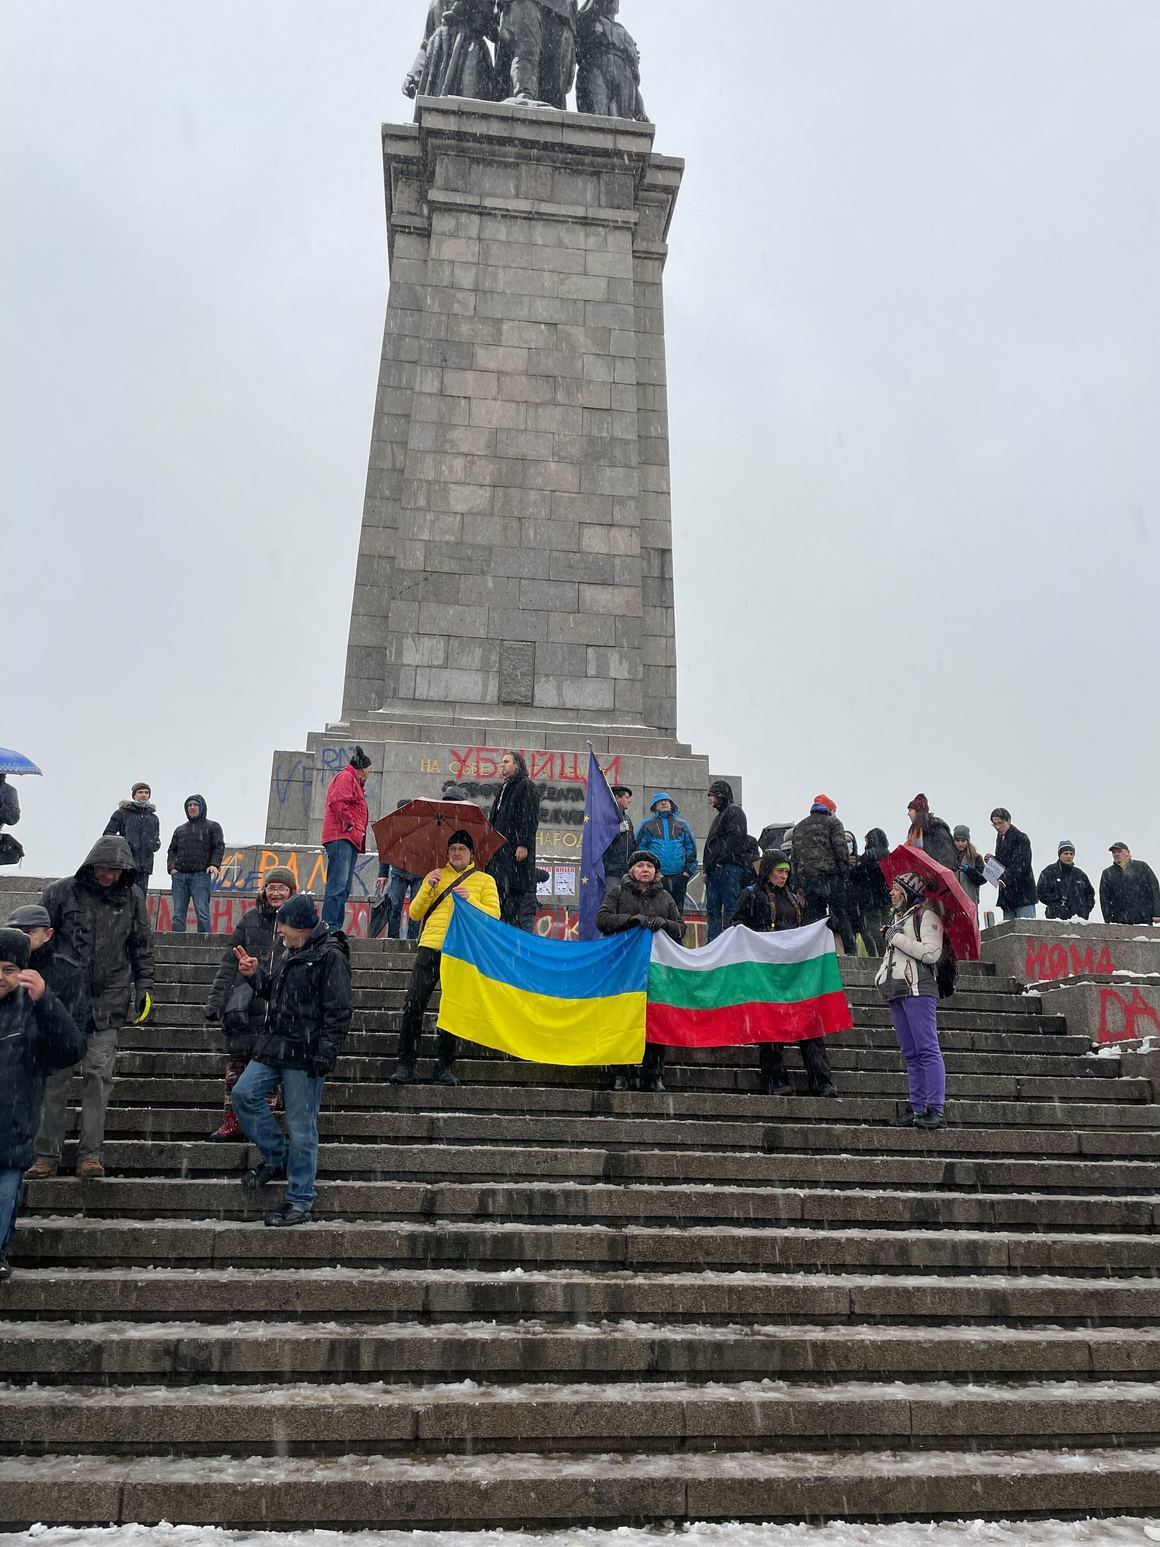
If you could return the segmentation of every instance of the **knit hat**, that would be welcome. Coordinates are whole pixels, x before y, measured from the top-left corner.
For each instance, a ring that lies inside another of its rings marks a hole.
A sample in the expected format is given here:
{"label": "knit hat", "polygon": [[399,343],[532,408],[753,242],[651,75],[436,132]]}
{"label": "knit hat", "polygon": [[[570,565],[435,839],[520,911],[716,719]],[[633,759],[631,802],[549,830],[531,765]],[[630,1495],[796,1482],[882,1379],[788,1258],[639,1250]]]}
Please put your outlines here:
{"label": "knit hat", "polygon": [[467,829],[459,829],[451,834],[448,840],[448,847],[457,844],[465,846],[473,855],[475,851],[474,839]]}
{"label": "knit hat", "polygon": [[4,928],[25,931],[36,928],[52,928],[52,919],[47,910],[39,904],[29,904],[17,908],[10,913],[5,923]]}
{"label": "knit hat", "polygon": [[28,967],[31,954],[31,947],[29,937],[16,928],[0,928],[0,961],[15,963],[22,971]]}
{"label": "knit hat", "polygon": [[830,797],[824,794],[819,794],[814,797],[812,811],[825,810],[831,814],[835,814],[837,810],[837,803]]}
{"label": "knit hat", "polygon": [[961,839],[969,842],[971,837],[970,827],[964,824],[958,824],[953,830],[953,838],[957,840]]}
{"label": "knit hat", "polygon": [[927,884],[925,878],[914,872],[905,872],[895,877],[892,884],[898,886],[906,895],[911,904],[918,902],[924,895]]}
{"label": "knit hat", "polygon": [[356,745],[349,761],[351,767],[357,770],[369,769],[372,765],[371,759],[366,755],[361,746]]}
{"label": "knit hat", "polygon": [[653,866],[656,872],[660,874],[660,865],[656,855],[650,852],[642,850],[636,850],[629,858],[628,867],[630,871],[637,863],[647,862]]}
{"label": "knit hat", "polygon": [[138,791],[142,789],[148,790],[152,793],[151,786],[148,781],[142,781],[138,780],[131,787],[131,794],[135,797]]}
{"label": "knit hat", "polygon": [[281,905],[276,916],[277,922],[293,929],[313,929],[319,924],[319,915],[314,897],[309,892],[296,894]]}
{"label": "knit hat", "polygon": [[261,889],[263,893],[267,887],[272,884],[281,883],[289,887],[291,893],[297,892],[298,884],[292,869],[285,866],[276,866],[266,873],[262,879]]}
{"label": "knit hat", "polygon": [[1076,845],[1070,840],[1064,839],[1059,842],[1057,849],[1057,854],[1068,850],[1074,854],[1076,850]]}
{"label": "knit hat", "polygon": [[923,813],[929,813],[930,808],[928,799],[925,794],[920,793],[913,798],[909,804],[909,809],[913,809]]}

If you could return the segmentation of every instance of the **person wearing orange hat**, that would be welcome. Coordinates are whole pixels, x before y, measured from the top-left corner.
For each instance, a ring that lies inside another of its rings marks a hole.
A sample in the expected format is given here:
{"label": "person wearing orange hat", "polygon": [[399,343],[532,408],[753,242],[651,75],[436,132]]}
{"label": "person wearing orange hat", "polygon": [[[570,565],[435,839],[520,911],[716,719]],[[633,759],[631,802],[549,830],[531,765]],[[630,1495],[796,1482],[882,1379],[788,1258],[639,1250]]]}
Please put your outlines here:
{"label": "person wearing orange hat", "polygon": [[843,824],[836,814],[837,803],[823,793],[815,797],[808,816],[795,825],[793,832],[792,855],[795,882],[802,892],[804,901],[803,923],[813,923],[828,917],[847,954],[856,955],[856,942],[849,910],[850,853]]}

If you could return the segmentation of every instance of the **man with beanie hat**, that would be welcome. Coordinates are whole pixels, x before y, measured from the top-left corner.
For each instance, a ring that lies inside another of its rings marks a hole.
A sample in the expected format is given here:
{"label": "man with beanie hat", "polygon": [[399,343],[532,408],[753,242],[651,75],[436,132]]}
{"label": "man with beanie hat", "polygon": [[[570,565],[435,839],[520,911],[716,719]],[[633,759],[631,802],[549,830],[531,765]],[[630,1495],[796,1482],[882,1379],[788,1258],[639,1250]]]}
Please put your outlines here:
{"label": "man with beanie hat", "polygon": [[247,911],[231,935],[207,998],[205,1021],[221,1025],[228,1059],[225,1080],[223,1121],[209,1137],[215,1141],[242,1141],[244,1137],[231,1101],[233,1090],[249,1062],[266,1020],[266,1002],[255,995],[251,985],[241,977],[236,954],[238,947],[272,973],[279,944],[276,929],[277,910],[298,890],[294,870],[278,865],[265,873],[255,906]]}
{"label": "man with beanie hat", "polygon": [[63,1005],[31,966],[30,938],[18,928],[0,928],[0,1282],[10,1277],[9,1249],[19,1203],[24,1172],[33,1156],[33,1141],[39,1121],[47,1074],[70,1068],[84,1056],[85,1038]]}
{"label": "man with beanie hat", "polygon": [[360,746],[356,746],[347,765],[332,780],[326,794],[321,843],[327,858],[327,877],[321,919],[332,931],[342,930],[358,857],[365,851],[369,812],[365,791],[372,762]]}
{"label": "man with beanie hat", "polygon": [[[260,1163],[244,1175],[242,1186],[255,1192],[283,1174],[288,1182],[282,1206],[265,1217],[266,1226],[289,1227],[306,1223],[313,1217],[318,1157],[317,1119],[326,1078],[334,1068],[350,1030],[352,1010],[350,957],[346,937],[321,923],[315,901],[309,894],[297,894],[280,905],[274,926],[284,945],[270,969],[239,945],[234,950],[239,972],[267,1007],[265,1021],[254,1042],[253,1057],[233,1089],[233,1105],[243,1132],[261,1153]],[[286,1133],[280,1129],[269,1107],[269,1095],[282,1085]]]}
{"label": "man with beanie hat", "polygon": [[816,795],[809,814],[793,828],[792,857],[794,882],[802,892],[804,901],[803,922],[809,924],[828,918],[849,956],[856,954],[856,940],[849,914],[849,883],[851,857],[843,824],[836,814],[836,803],[827,795]]}
{"label": "man with beanie hat", "polygon": [[154,856],[160,848],[160,827],[155,807],[151,800],[151,788],[147,782],[139,781],[132,786],[131,797],[128,801],[121,801],[106,825],[105,834],[125,837],[133,854],[137,869],[136,885],[147,894],[154,865]]}
{"label": "man with beanie hat", "polygon": [[1045,905],[1047,919],[1069,920],[1077,917],[1087,921],[1095,907],[1095,890],[1089,878],[1075,863],[1075,844],[1065,839],[1059,842],[1057,863],[1044,869],[1038,878],[1037,893],[1039,901]]}
{"label": "man with beanie hat", "polygon": [[[82,1180],[100,1179],[105,1175],[101,1157],[107,1108],[113,1088],[118,1032],[130,1016],[141,1017],[148,1012],[154,980],[152,937],[144,896],[136,885],[136,865],[127,841],[115,835],[99,838],[74,876],[50,884],[40,899],[55,935],[56,948],[83,969],[88,1000],[88,1023],[81,1028],[87,1037],[82,1066],[82,1098],[77,1175]],[[29,1172],[29,1179],[45,1179],[56,1174],[62,1149],[71,1073],[63,1069],[51,1075],[46,1088],[40,1130],[36,1138],[36,1160]]]}
{"label": "man with beanie hat", "polygon": [[[400,1026],[398,1063],[389,1080],[393,1084],[411,1084],[417,1079],[417,1059],[425,1010],[439,980],[442,949],[456,899],[474,906],[496,920],[501,916],[500,896],[493,876],[475,868],[473,836],[465,829],[450,834],[446,866],[427,875],[411,905],[411,920],[422,925],[418,948],[404,1004]],[[434,1081],[452,1086],[459,1082],[453,1071],[458,1040],[442,1029],[438,1032]]]}

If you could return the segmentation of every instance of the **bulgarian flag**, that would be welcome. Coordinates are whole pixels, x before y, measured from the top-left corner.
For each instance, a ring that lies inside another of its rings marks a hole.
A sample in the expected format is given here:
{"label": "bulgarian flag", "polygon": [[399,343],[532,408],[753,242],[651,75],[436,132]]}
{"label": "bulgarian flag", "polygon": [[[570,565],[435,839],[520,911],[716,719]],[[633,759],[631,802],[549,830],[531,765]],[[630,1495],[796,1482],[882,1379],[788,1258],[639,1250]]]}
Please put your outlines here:
{"label": "bulgarian flag", "polygon": [[686,950],[660,931],[653,938],[648,981],[646,1031],[648,1041],[674,1047],[723,1047],[766,1042],[789,1042],[815,1038],[851,1028],[853,1021],[841,979],[834,936],[826,921],[792,930],[759,934],[742,927],[731,927],[702,950]]}

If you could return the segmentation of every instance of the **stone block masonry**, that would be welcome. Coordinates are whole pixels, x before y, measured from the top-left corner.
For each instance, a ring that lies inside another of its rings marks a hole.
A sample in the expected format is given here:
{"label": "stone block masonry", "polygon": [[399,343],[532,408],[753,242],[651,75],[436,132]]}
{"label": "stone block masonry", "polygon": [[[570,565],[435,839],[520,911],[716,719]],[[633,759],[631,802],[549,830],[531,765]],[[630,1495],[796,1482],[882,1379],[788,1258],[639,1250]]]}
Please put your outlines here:
{"label": "stone block masonry", "polygon": [[[682,163],[653,155],[653,126],[455,100],[420,100],[414,125],[383,130],[391,281],[346,669],[343,717],[519,711],[522,719],[562,724],[638,725],[675,738],[676,696],[662,278]],[[463,639],[479,643],[471,665],[452,664],[448,646]],[[623,638],[584,625],[606,616],[630,625]],[[568,641],[605,647],[564,657],[551,646]]]}

